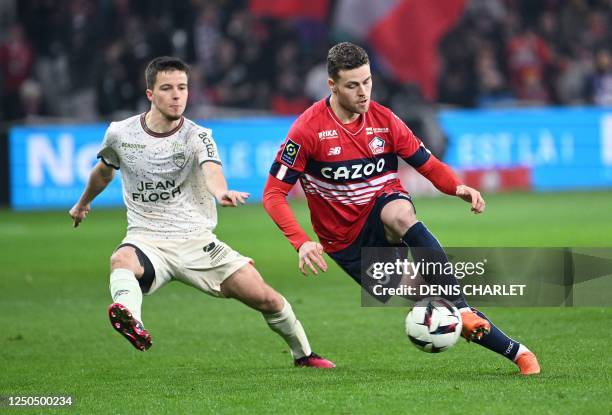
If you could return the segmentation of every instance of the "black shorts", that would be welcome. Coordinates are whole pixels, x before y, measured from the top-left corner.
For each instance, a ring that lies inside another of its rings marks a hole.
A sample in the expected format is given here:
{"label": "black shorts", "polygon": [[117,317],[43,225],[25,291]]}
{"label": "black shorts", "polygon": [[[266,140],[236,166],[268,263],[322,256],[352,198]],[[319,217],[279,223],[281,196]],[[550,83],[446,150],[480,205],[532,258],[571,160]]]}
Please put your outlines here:
{"label": "black shorts", "polygon": [[155,270],[151,262],[147,256],[136,245],[129,243],[123,243],[118,246],[115,251],[125,246],[129,246],[135,249],[136,254],[140,264],[144,269],[143,274],[141,278],[137,279],[142,292],[147,295],[152,285],[155,278]]}
{"label": "black shorts", "polygon": [[380,217],[383,207],[390,202],[395,200],[402,199],[407,200],[414,205],[409,195],[401,192],[394,192],[381,195],[377,199],[374,207],[370,213],[363,228],[353,243],[347,247],[337,252],[329,253],[330,257],[348,274],[359,284],[362,285],[361,269],[362,267],[361,260],[362,248],[369,247],[379,247],[383,248],[392,247],[405,247],[405,244],[397,244],[389,243],[386,238],[384,225]]}

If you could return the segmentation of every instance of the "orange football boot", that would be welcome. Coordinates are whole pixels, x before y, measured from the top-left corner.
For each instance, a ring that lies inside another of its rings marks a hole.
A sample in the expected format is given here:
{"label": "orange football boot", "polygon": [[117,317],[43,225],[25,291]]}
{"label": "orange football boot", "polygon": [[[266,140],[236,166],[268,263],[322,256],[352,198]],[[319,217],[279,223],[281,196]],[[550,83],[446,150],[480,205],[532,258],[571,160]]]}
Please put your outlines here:
{"label": "orange football boot", "polygon": [[531,351],[526,351],[518,356],[515,362],[519,368],[521,375],[530,375],[539,374],[541,370],[537,359],[534,353],[530,352]]}
{"label": "orange football boot", "polygon": [[473,311],[465,311],[461,312],[462,324],[462,336],[469,342],[475,340],[480,340],[482,336],[488,334],[490,331],[490,323],[485,319],[479,316]]}

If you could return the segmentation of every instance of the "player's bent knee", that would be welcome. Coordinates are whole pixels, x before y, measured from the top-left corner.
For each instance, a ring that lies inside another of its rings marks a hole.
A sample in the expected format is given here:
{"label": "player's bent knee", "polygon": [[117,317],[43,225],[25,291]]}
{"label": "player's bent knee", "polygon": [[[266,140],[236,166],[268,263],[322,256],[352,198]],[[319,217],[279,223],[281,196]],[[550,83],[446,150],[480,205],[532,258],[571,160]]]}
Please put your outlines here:
{"label": "player's bent knee", "polygon": [[270,314],[273,313],[277,313],[283,310],[285,301],[281,295],[276,292],[269,286],[266,293],[262,299],[259,305],[258,310],[264,313]]}
{"label": "player's bent knee", "polygon": [[263,313],[273,313],[280,312],[284,306],[284,299],[272,287],[268,286],[254,267],[249,265],[237,271],[233,274],[221,284],[221,291],[224,296],[230,298],[234,298]]}
{"label": "player's bent knee", "polygon": [[111,270],[122,268],[128,269],[132,271],[136,274],[141,274],[141,269],[142,267],[139,262],[134,248],[128,247],[122,247],[117,250],[111,255],[110,260],[110,264]]}
{"label": "player's bent knee", "polygon": [[418,220],[415,213],[414,209],[410,206],[402,209],[398,214],[396,218],[395,217],[396,224],[395,228],[402,233],[403,233],[409,229],[415,224],[416,224]]}
{"label": "player's bent knee", "polygon": [[388,205],[384,207],[381,213],[381,219],[386,227],[390,229],[400,237],[411,227],[418,222],[414,208],[410,202],[402,200],[398,200],[389,203]]}

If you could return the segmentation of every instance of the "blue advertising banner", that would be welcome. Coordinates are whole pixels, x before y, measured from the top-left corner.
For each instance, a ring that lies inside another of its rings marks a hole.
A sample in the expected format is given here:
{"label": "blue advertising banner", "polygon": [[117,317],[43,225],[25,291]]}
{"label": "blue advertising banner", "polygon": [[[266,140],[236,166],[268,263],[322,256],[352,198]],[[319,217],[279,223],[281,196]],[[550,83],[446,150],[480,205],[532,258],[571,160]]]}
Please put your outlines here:
{"label": "blue advertising banner", "polygon": [[449,138],[446,160],[453,168],[463,170],[520,167],[527,167],[531,170],[532,188],[536,190],[555,190],[612,187],[612,109],[578,108],[558,109],[459,110],[441,112],[440,119],[443,128]]}
{"label": "blue advertising banner", "polygon": [[[9,140],[11,205],[15,209],[69,208],[77,201],[84,188],[91,170],[97,161],[96,156],[106,128],[106,124],[91,125],[16,127],[10,131]],[[290,117],[275,117],[232,120],[209,120],[201,123],[212,130],[224,167],[226,178],[232,188],[251,193],[251,200],[260,200],[263,187],[271,164],[294,118]],[[94,206],[117,206],[123,203],[119,170],[118,175],[105,191],[94,200]]]}
{"label": "blue advertising banner", "polygon": [[[612,187],[612,109],[569,108],[563,109],[453,110],[441,111],[440,122],[450,140],[445,160],[455,169],[465,171],[478,170],[525,168],[529,170],[531,187],[535,190],[561,190]],[[11,129],[9,139],[11,205],[16,209],[68,208],[77,200],[85,185],[106,128],[105,124],[91,125],[19,127]],[[231,187],[251,193],[251,201],[259,201],[271,162],[295,117],[268,117],[230,120],[207,120],[201,124],[212,129],[224,166],[224,171]],[[94,202],[96,206],[117,206],[122,204],[120,180],[116,179]]]}

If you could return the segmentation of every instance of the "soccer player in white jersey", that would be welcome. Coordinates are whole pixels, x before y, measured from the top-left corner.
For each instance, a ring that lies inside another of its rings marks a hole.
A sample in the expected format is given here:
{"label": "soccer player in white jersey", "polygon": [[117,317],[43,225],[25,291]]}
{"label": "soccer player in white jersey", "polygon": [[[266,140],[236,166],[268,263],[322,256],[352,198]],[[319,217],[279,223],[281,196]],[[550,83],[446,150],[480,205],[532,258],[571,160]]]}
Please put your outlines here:
{"label": "soccer player in white jersey", "polygon": [[222,206],[235,207],[245,202],[249,194],[228,189],[211,130],[199,126],[183,116],[188,96],[188,65],[175,57],[158,57],[151,61],[145,71],[147,87],[146,94],[152,106],[149,111],[122,121],[110,123],[98,156],[100,160],[93,169],[85,189],[79,200],[69,211],[74,227],[78,227],[90,210],[90,203],[103,191],[113,178],[115,169],[121,169],[124,200],[127,208],[128,227],[126,236],[110,258],[110,290],[113,302],[108,309],[111,325],[139,350],[146,351],[152,344],[151,336],[143,326],[141,314],[142,294],[151,294],[173,278],[213,296],[233,298],[262,313],[270,328],[281,336],[289,345],[296,366],[331,368],[335,366],[332,362],[313,353],[303,328],[286,299],[265,283],[249,258],[243,256],[218,239],[213,232],[217,222],[215,201]]}

